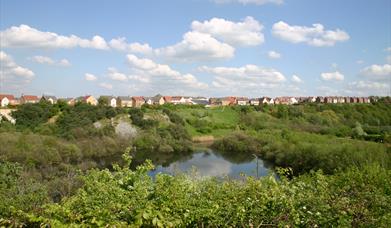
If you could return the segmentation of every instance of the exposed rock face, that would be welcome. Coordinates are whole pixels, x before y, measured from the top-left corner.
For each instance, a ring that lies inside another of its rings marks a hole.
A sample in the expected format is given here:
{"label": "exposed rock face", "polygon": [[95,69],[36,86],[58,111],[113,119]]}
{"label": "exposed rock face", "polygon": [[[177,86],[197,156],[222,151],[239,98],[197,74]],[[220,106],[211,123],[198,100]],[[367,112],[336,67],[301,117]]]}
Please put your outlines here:
{"label": "exposed rock face", "polygon": [[132,138],[136,136],[137,132],[136,128],[131,125],[128,121],[124,121],[120,119],[115,127],[115,132],[119,137],[126,138]]}

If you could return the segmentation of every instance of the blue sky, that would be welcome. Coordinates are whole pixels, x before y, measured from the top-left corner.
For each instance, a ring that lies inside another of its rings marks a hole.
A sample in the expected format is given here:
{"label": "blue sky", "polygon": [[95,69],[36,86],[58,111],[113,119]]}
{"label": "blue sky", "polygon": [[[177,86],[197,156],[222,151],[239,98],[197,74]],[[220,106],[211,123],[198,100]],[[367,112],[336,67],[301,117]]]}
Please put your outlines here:
{"label": "blue sky", "polygon": [[257,97],[262,96],[349,95],[353,96],[380,95],[391,95],[391,0],[366,1],[362,0],[327,1],[311,0],[234,0],[104,1],[10,1],[0,0],[0,35],[1,93],[24,94],[52,94],[62,97],[88,94],[99,95],[151,95],[155,94],[221,96],[231,95]]}

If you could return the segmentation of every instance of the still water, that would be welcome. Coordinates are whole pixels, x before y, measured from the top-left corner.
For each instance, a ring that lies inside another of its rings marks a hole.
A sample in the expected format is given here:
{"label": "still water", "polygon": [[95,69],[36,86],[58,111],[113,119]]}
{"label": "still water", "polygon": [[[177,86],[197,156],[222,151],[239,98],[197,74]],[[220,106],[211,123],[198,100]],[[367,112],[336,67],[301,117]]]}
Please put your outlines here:
{"label": "still water", "polygon": [[[192,170],[196,170],[197,174],[201,176],[221,177],[240,178],[242,173],[248,176],[257,176],[257,161],[252,154],[236,154],[232,152],[228,153],[223,153],[207,148],[196,148],[194,153],[183,157],[169,163],[157,165],[155,170],[151,171],[150,175],[154,176],[158,173],[165,173],[174,175],[175,174],[185,172],[192,172]],[[261,159],[258,159],[258,176],[264,176],[269,174],[270,170]]]}

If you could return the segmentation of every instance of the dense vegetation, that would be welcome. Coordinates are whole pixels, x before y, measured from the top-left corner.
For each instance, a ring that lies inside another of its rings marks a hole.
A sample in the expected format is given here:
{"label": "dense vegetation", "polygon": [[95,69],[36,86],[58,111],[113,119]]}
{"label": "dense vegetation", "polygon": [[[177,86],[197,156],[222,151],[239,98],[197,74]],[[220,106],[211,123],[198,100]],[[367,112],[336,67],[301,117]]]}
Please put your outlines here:
{"label": "dense vegetation", "polygon": [[[1,225],[37,225],[50,224],[54,226],[84,225],[89,226],[119,225],[186,226],[257,226],[261,225],[298,226],[340,226],[385,227],[391,223],[391,174],[391,107],[390,103],[330,105],[310,104],[289,106],[229,107],[205,108],[201,106],[183,106],[179,105],[145,106],[139,109],[108,108],[103,100],[99,106],[92,106],[80,103],[72,107],[60,102],[55,105],[44,103],[23,105],[12,114],[16,119],[16,126],[4,120],[0,124],[0,220]],[[235,162],[247,161],[254,154],[275,166],[280,178],[276,181],[274,175],[257,179],[251,177],[238,180],[200,178],[193,173],[174,177],[162,174],[152,178],[147,175],[152,167],[150,162],[138,167],[148,158],[156,165],[166,165],[192,153],[192,137],[211,136],[215,138],[213,146],[228,158],[234,158]],[[130,166],[127,153],[124,160],[120,158],[126,148],[130,148],[133,161]],[[124,130],[133,132],[125,138],[118,133]]]}

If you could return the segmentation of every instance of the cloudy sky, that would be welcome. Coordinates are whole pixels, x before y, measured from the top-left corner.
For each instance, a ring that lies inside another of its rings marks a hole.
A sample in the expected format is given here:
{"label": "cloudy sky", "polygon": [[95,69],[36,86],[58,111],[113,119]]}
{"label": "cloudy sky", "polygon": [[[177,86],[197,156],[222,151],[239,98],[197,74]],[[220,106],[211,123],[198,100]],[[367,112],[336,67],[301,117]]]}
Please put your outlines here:
{"label": "cloudy sky", "polygon": [[14,0],[10,1],[0,0],[0,92],[16,94],[52,94],[62,97],[88,94],[99,95],[153,95],[159,93],[169,95],[239,96],[324,95],[391,95],[391,0],[326,0],[210,0],[124,1],[116,0],[54,1],[44,0],[26,1]]}

